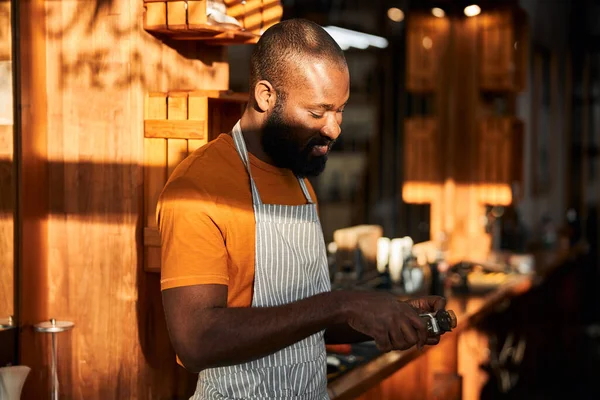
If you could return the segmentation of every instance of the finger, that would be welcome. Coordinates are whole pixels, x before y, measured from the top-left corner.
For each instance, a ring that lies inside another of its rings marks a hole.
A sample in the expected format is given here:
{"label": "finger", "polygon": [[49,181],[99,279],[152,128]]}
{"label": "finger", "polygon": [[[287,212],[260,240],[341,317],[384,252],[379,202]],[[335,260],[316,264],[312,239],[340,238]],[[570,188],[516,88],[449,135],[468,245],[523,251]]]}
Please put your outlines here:
{"label": "finger", "polygon": [[431,304],[431,308],[436,312],[440,310],[445,309],[447,302],[447,301],[444,297],[436,296],[435,296],[432,303]]}
{"label": "finger", "polygon": [[427,327],[426,323],[422,318],[417,315],[413,316],[411,313],[409,316],[409,320],[412,326],[416,331],[418,338],[418,346],[420,350],[425,344],[428,336]]}
{"label": "finger", "polygon": [[388,334],[382,334],[384,335],[380,335],[376,338],[374,338],[378,349],[381,352],[386,353],[392,350],[393,348],[390,338]]}
{"label": "finger", "polygon": [[432,336],[428,337],[426,341],[426,345],[437,345],[440,341],[440,336],[438,335],[434,336]]}
{"label": "finger", "polygon": [[404,350],[413,346],[420,342],[419,336],[415,328],[411,324],[406,322],[403,322],[399,324],[400,335],[401,333],[403,340],[398,340],[396,348]]}

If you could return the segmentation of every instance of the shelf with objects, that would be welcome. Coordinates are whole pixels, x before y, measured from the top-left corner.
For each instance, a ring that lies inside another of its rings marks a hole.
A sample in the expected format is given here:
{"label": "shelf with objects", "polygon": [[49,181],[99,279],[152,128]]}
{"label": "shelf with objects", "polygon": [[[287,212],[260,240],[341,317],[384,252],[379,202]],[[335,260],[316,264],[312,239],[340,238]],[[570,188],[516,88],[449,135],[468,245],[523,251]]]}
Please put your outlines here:
{"label": "shelf with objects", "polygon": [[144,0],[144,29],[149,32],[159,37],[165,37],[176,40],[188,40],[201,41],[210,45],[222,45],[251,44],[257,42],[262,32],[280,21],[284,11],[279,0],[223,0],[219,1],[201,0]]}
{"label": "shelf with objects", "polygon": [[148,93],[145,100],[144,139],[144,157],[145,161],[144,182],[144,213],[146,217],[144,223],[144,267],[147,272],[160,272],[160,253],[161,242],[155,219],[155,212],[159,195],[172,172],[186,157],[221,133],[229,131],[241,116],[248,99],[248,94],[225,91],[200,91],[177,91]]}

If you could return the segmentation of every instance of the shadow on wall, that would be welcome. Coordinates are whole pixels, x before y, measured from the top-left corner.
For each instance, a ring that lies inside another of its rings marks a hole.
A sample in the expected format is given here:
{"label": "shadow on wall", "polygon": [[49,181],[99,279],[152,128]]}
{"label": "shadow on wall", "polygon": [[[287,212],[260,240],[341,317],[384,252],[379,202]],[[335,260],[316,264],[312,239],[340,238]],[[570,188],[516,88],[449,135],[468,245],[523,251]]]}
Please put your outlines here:
{"label": "shadow on wall", "polygon": [[[49,52],[47,58],[49,78],[55,79],[60,89],[83,87],[98,90],[123,89],[138,85],[146,91],[173,89],[181,90],[198,88],[199,82],[227,81],[228,69],[225,61],[225,51],[223,47],[211,46],[195,41],[178,41],[166,38],[158,38],[143,29],[144,6],[142,0],[97,0],[93,2],[46,2],[46,35]],[[227,89],[224,87],[205,87],[205,89]]]}

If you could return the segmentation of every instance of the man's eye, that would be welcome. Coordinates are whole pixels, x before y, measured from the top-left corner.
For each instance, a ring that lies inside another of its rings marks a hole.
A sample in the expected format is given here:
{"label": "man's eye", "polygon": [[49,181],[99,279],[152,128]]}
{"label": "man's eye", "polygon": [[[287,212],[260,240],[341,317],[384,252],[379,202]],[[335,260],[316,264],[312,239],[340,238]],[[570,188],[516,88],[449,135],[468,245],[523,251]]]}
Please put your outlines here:
{"label": "man's eye", "polygon": [[311,112],[310,114],[313,118],[318,119],[322,118],[324,116],[319,114],[313,113]]}
{"label": "man's eye", "polygon": [[344,109],[341,109],[336,112],[342,114],[344,113]]}

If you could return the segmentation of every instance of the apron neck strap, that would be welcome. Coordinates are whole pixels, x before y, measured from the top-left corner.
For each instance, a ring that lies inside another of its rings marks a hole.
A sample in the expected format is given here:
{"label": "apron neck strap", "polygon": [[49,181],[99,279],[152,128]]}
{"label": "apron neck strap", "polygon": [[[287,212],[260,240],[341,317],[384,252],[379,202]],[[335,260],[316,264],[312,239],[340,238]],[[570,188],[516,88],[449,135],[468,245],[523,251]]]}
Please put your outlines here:
{"label": "apron neck strap", "polygon": [[[252,193],[253,203],[259,205],[263,204],[259,193],[251,172],[250,163],[248,153],[242,133],[240,120],[239,119],[232,131],[235,147],[249,175]],[[304,179],[297,177],[299,183],[308,203],[312,204],[313,202]]]}

